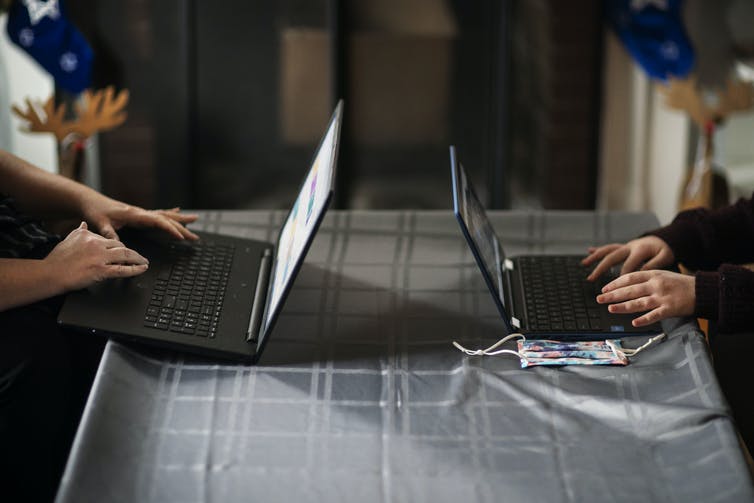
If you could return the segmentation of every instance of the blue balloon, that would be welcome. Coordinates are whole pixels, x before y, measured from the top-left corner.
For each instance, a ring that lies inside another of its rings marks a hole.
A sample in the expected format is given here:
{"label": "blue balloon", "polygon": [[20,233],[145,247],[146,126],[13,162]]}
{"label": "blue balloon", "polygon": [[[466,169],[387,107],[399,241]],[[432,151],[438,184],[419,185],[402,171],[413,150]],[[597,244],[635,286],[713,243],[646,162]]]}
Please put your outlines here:
{"label": "blue balloon", "polygon": [[7,31],[11,40],[26,52],[53,76],[57,86],[76,95],[90,86],[93,52],[84,37],[67,18],[62,0],[17,0],[11,4],[8,14]]}
{"label": "blue balloon", "polygon": [[608,23],[637,63],[652,77],[664,81],[670,77],[683,78],[690,73],[694,65],[694,52],[684,27],[681,14],[682,0],[605,0],[605,13]]}

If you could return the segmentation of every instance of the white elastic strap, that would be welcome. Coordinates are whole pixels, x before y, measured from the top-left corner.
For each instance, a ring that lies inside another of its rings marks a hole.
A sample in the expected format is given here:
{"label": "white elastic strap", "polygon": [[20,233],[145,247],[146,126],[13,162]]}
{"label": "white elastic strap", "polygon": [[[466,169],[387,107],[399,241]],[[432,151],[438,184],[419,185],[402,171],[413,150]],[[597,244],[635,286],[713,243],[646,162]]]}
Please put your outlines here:
{"label": "white elastic strap", "polygon": [[611,341],[607,340],[606,342],[613,351],[618,356],[622,355],[626,357],[632,357],[652,345],[662,340],[666,335],[665,333],[661,333],[657,335],[648,339],[646,343],[639,347],[635,349],[624,348],[618,349]]}
{"label": "white elastic strap", "polygon": [[622,360],[626,360],[628,359],[626,354],[625,354],[624,350],[620,349],[610,340],[604,340],[607,345],[611,350],[616,357],[617,358]]}
{"label": "white elastic strap", "polygon": [[501,354],[510,354],[516,356],[525,361],[528,361],[526,357],[517,351],[506,349],[496,349],[501,345],[510,340],[516,338],[521,338],[522,340],[526,340],[525,335],[518,333],[513,333],[501,339],[491,346],[485,349],[470,350],[453,340],[453,344],[456,348],[470,356],[493,356]]}

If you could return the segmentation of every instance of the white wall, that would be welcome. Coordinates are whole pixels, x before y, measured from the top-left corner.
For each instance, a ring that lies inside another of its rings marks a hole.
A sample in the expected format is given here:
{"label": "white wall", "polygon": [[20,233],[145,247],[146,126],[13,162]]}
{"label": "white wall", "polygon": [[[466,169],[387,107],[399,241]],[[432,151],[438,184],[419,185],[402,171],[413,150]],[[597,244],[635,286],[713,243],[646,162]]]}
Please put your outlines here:
{"label": "white wall", "polygon": [[679,199],[684,181],[690,165],[693,160],[688,158],[690,135],[690,121],[686,114],[669,108],[665,104],[665,97],[660,93],[658,85],[652,85],[650,102],[651,118],[648,123],[649,131],[647,170],[647,187],[648,199],[645,206],[655,212],[663,225],[669,223],[678,211]]}
{"label": "white wall", "polygon": [[7,150],[46,170],[56,172],[58,165],[56,143],[53,135],[48,133],[26,133],[18,130],[23,122],[11,113],[11,104],[16,104],[25,109],[25,99],[29,98],[43,102],[53,94],[54,87],[52,78],[32,59],[9,40],[6,30],[7,14],[1,14],[0,19],[0,148]]}
{"label": "white wall", "polygon": [[729,187],[731,203],[740,197],[751,197],[754,190],[754,111],[732,115],[725,124],[718,131],[718,136],[716,144],[716,162],[724,168]]}
{"label": "white wall", "polygon": [[677,213],[680,186],[686,172],[689,135],[689,120],[684,114],[668,109],[657,87],[634,62],[611,31],[606,31],[600,165],[600,175],[597,208],[608,210],[648,210],[654,212],[662,224],[668,223]]}

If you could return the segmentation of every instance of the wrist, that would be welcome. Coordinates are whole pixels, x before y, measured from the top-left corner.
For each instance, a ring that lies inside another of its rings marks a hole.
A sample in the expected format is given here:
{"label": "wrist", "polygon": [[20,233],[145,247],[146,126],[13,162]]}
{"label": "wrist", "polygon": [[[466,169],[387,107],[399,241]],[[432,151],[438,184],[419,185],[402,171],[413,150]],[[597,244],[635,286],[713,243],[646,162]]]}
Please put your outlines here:
{"label": "wrist", "polygon": [[41,284],[47,285],[45,298],[62,294],[72,289],[71,285],[67,282],[67,268],[63,265],[52,259],[48,256],[38,261],[36,277]]}
{"label": "wrist", "polygon": [[86,219],[92,212],[92,208],[97,207],[97,199],[102,196],[95,191],[86,187],[82,187],[82,190],[80,190],[76,199],[76,205],[77,217]]}
{"label": "wrist", "polygon": [[116,201],[91,189],[87,188],[89,190],[82,192],[78,201],[79,217],[85,220],[97,230],[102,224],[102,220],[107,217],[110,212],[120,204],[124,204]]}

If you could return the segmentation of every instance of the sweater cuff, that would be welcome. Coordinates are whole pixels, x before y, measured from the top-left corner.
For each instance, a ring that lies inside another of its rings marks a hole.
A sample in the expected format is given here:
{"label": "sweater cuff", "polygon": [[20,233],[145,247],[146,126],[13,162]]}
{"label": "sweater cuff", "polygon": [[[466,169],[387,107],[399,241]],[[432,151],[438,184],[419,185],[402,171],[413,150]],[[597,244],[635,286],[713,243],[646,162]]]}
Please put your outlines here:
{"label": "sweater cuff", "polygon": [[717,272],[697,272],[695,275],[695,295],[696,299],[695,308],[695,315],[702,318],[715,320],[718,318],[719,306],[719,294],[720,274]]}
{"label": "sweater cuff", "polygon": [[718,270],[720,275],[718,328],[719,332],[738,332],[751,329],[754,324],[754,283],[754,272],[743,267],[727,264],[723,264]]}

